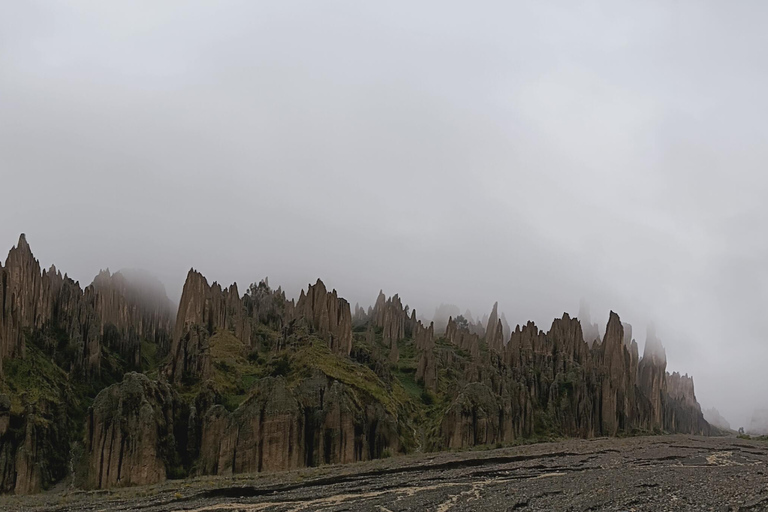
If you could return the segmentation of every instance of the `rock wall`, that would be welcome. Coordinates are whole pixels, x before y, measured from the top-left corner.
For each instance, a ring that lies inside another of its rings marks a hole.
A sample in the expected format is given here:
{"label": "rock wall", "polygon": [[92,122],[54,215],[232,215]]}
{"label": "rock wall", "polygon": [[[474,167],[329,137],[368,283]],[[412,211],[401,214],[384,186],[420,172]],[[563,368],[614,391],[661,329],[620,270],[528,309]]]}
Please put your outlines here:
{"label": "rock wall", "polygon": [[120,384],[116,384],[100,392],[88,413],[85,442],[85,472],[86,486],[90,488],[108,488],[122,486],[140,485],[165,481],[169,468],[178,463],[176,429],[186,426],[186,410],[168,384],[151,380],[142,374],[128,373]]}
{"label": "rock wall", "polygon": [[[456,396],[441,423],[443,448],[463,448],[479,444],[509,442],[519,437],[537,434],[561,434],[586,437],[636,431],[661,431],[709,434],[709,425],[704,421],[694,395],[692,379],[663,373],[666,363],[661,345],[649,344],[643,360],[639,360],[637,344],[627,336],[618,315],[611,312],[603,339],[590,345],[585,341],[580,322],[566,315],[555,320],[548,332],[541,331],[531,322],[514,330],[502,354],[475,354],[465,369],[465,379],[457,385]],[[466,344],[466,335],[450,323],[445,337]]]}
{"label": "rock wall", "polygon": [[379,404],[362,405],[344,385],[321,374],[316,374],[296,388],[289,388],[282,377],[264,379],[246,402],[233,412],[227,412],[222,406],[215,406],[208,411],[203,420],[200,454],[197,470],[199,474],[229,475],[239,473],[283,470],[326,464],[345,463],[381,457],[384,450],[390,450],[394,453],[400,448],[397,421]]}

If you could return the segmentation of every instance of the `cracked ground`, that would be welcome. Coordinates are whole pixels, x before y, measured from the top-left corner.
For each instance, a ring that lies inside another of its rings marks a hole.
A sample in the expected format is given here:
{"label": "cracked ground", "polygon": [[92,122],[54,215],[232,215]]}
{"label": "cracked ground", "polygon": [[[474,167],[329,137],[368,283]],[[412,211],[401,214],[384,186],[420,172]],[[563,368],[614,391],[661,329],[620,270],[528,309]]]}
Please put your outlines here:
{"label": "cracked ground", "polygon": [[573,440],[483,451],[415,455],[355,464],[305,469],[283,473],[200,478],[135,488],[93,492],[75,491],[61,488],[36,496],[0,498],[0,510],[51,511],[181,511],[196,512],[219,511],[389,511],[548,510],[591,511],[768,510],[768,443],[743,439],[676,435],[614,439]]}

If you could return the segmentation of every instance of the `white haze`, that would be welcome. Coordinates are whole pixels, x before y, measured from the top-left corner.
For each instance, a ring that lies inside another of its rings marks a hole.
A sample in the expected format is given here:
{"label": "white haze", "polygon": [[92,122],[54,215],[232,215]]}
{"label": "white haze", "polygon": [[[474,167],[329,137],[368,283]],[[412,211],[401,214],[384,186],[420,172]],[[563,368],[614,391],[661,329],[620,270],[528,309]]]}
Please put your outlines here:
{"label": "white haze", "polygon": [[768,175],[765,171],[768,127],[768,5],[762,2],[535,2],[175,1],[45,2],[0,0],[0,251],[9,250],[23,231],[44,266],[52,263],[86,285],[101,268],[146,268],[163,280],[171,299],[178,299],[187,270],[194,266],[210,279],[241,286],[266,276],[293,295],[319,276],[352,303],[372,304],[379,289],[397,294],[428,318],[442,301],[483,316],[496,300],[512,325],[532,318],[544,329],[565,310],[575,314],[582,296],[603,324],[611,308],[632,324],[641,347],[646,323],[653,320],[666,347],[670,370],[693,373],[701,405],[716,407],[735,428],[747,425],[754,408],[766,407],[768,345],[765,340]]}

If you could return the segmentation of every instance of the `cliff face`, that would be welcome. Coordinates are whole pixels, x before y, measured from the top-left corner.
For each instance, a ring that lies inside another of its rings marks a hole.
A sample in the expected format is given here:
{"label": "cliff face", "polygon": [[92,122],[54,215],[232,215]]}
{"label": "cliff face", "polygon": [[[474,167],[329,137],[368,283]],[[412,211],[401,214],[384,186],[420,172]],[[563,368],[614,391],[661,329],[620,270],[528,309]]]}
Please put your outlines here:
{"label": "cliff face", "polygon": [[304,322],[310,330],[327,341],[328,345],[335,353],[348,355],[352,345],[352,319],[348,301],[338,297],[336,291],[328,292],[323,282],[318,279],[315,285],[310,285],[306,293],[302,291],[296,304],[286,300],[282,290],[272,291],[266,282],[251,286],[247,294],[240,296],[236,284],[224,289],[215,281],[211,286],[200,273],[192,269],[188,274],[181,297],[170,349],[171,361],[166,371],[171,381],[208,379],[211,374],[210,339],[216,332],[223,331],[231,332],[248,347],[254,348],[259,341],[253,335],[262,325],[278,331],[281,337],[275,345],[267,348],[276,350],[281,349],[290,326],[298,322]]}
{"label": "cliff face", "polygon": [[[585,340],[579,321],[566,315],[554,321],[548,333],[541,331],[531,322],[513,331],[499,362],[492,352],[473,356],[475,361],[466,363],[465,380],[457,384],[456,395],[441,423],[443,447],[461,448],[478,444],[504,442],[535,434],[555,433],[578,436],[612,435],[639,430],[709,434],[709,427],[702,417],[693,393],[693,381],[685,377],[671,377],[663,372],[667,361],[653,358],[664,347],[650,345],[643,363],[639,361],[637,344],[626,338],[623,324],[612,311],[603,339],[590,346]],[[453,335],[461,339],[466,335]]]}
{"label": "cliff face", "polygon": [[211,408],[204,416],[198,470],[200,474],[230,475],[236,473],[284,470],[326,464],[346,463],[381,457],[383,450],[399,451],[399,439],[396,419],[379,404],[362,406],[351,391],[342,383],[330,379],[322,373],[317,373],[294,388],[289,387],[283,377],[263,379],[246,401],[231,414],[222,405]]}
{"label": "cliff face", "polygon": [[204,379],[210,376],[209,338],[218,330],[231,330],[246,343],[250,343],[251,332],[236,285],[223,289],[216,281],[211,286],[200,273],[191,268],[187,276],[180,301],[170,351],[172,359],[168,370],[170,379],[175,382],[184,379]]}
{"label": "cliff face", "polygon": [[[243,296],[235,285],[225,288],[190,269],[174,321],[162,289],[127,274],[103,272],[85,289],[53,268],[43,272],[22,235],[0,272],[0,492],[38,492],[67,477],[75,468],[75,484],[87,488],[107,488],[152,483],[181,476],[270,471],[371,459],[420,449],[431,450],[510,442],[523,437],[543,435],[598,436],[640,431],[708,433],[690,377],[666,373],[666,356],[659,340],[650,334],[641,360],[629,326],[611,313],[603,338],[591,340],[579,320],[564,314],[546,332],[530,322],[511,331],[496,306],[484,320],[446,316],[443,336],[434,322],[427,325],[396,295],[388,298],[381,292],[372,308],[356,307],[353,318],[348,302],[319,280],[293,301],[264,281],[251,285]],[[457,310],[454,306],[443,306],[438,313]]]}
{"label": "cliff face", "polygon": [[429,328],[424,328],[421,322],[417,322],[414,337],[416,349],[418,356],[418,366],[415,375],[416,380],[424,383],[425,387],[433,392],[437,390],[437,362],[435,354],[434,327],[434,323],[430,323]]}
{"label": "cliff face", "polygon": [[178,463],[176,452],[177,442],[175,432],[186,426],[186,411],[178,397],[168,384],[150,380],[144,374],[128,373],[120,384],[116,384],[99,393],[87,417],[85,441],[85,485],[90,488],[105,488],[153,483],[164,481],[173,464]]}
{"label": "cliff face", "polygon": [[486,329],[486,343],[490,349],[494,350],[498,353],[502,352],[504,348],[504,342],[503,325],[498,316],[498,303],[494,303],[488,322]]}
{"label": "cliff face", "polygon": [[106,347],[118,353],[136,368],[140,366],[142,339],[167,346],[171,315],[169,304],[150,303],[120,274],[110,275],[108,271],[101,273],[84,291],[79,285],[53,268],[41,272],[39,263],[34,257],[24,235],[20,236],[18,244],[9,252],[5,267],[0,270],[0,284],[2,301],[0,312],[0,358],[24,357],[27,335],[40,334],[50,350],[64,349],[53,345],[66,342],[77,356],[69,361],[88,374],[99,373],[101,366],[102,348]]}

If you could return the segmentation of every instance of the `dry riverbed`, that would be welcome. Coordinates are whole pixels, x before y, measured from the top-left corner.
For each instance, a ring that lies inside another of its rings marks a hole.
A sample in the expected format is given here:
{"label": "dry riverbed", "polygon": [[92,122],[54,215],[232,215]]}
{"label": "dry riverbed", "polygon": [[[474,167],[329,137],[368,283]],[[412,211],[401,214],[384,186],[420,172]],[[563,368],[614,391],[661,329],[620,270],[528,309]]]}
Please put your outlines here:
{"label": "dry riverbed", "polygon": [[768,442],[732,438],[675,435],[618,439],[573,440],[483,451],[416,455],[341,466],[329,466],[274,474],[240,475],[233,477],[206,477],[135,488],[93,492],[57,490],[34,496],[0,498],[0,510],[47,511],[178,511],[199,512],[314,511],[395,511],[540,510],[678,511],[689,510],[768,510]]}

